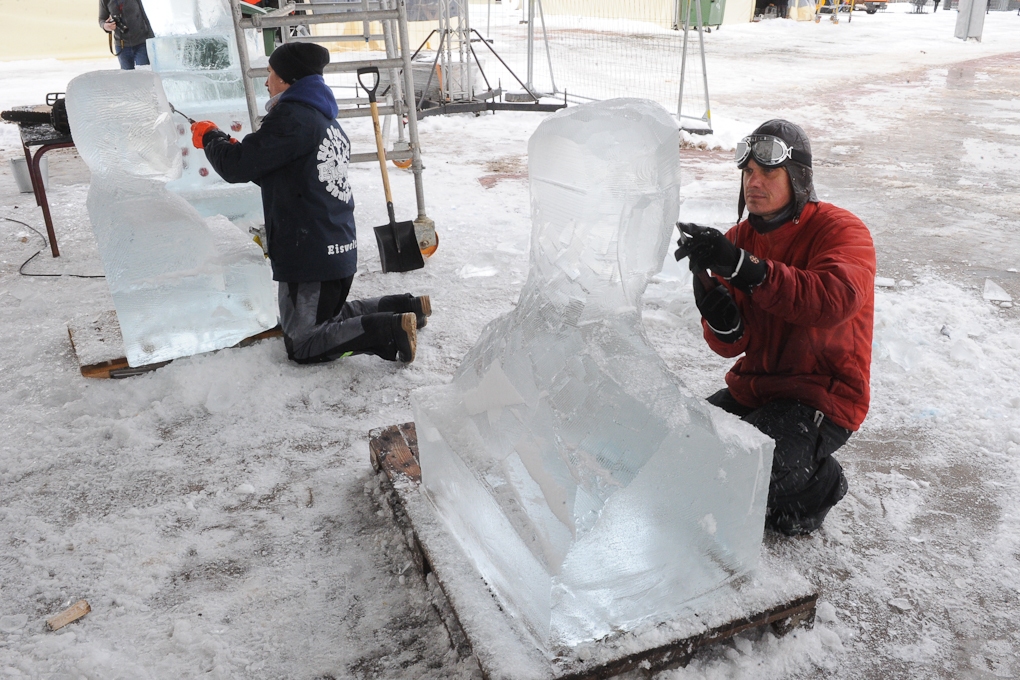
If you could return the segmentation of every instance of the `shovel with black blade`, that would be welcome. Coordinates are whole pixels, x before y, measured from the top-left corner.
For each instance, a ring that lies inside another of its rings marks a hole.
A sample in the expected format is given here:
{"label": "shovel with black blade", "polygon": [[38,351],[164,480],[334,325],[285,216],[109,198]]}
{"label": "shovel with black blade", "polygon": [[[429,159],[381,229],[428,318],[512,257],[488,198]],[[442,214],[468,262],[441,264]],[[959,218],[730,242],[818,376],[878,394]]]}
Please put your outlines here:
{"label": "shovel with black blade", "polygon": [[[358,81],[368,94],[374,129],[378,158],[380,165],[389,219],[389,224],[374,228],[383,272],[401,272],[424,268],[424,262],[412,221],[396,222],[390,187],[377,106],[376,93],[379,83],[379,72],[377,66],[358,68],[357,73]],[[374,81],[370,88],[361,77],[367,74],[374,74]]]}

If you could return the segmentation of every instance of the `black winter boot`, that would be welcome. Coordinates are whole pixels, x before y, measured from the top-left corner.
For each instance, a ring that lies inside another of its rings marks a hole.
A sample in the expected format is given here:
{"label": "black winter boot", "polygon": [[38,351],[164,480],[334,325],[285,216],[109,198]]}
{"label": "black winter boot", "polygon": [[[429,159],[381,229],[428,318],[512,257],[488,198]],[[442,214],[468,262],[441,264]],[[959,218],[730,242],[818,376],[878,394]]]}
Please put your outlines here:
{"label": "black winter boot", "polygon": [[418,330],[427,325],[428,318],[431,314],[430,296],[426,295],[416,297],[410,294],[383,296],[379,302],[379,312],[410,313],[416,314],[416,324]]}
{"label": "black winter boot", "polygon": [[408,364],[414,360],[416,352],[416,336],[417,322],[416,315],[412,312],[393,315],[393,333],[397,351],[397,360]]}
{"label": "black winter boot", "polygon": [[[838,480],[822,509],[810,515],[793,515],[780,512],[769,512],[766,517],[765,526],[770,529],[788,536],[797,536],[810,534],[821,527],[828,513],[846,494],[848,490],[848,483],[840,468]],[[829,463],[838,463],[830,457],[822,464]]]}

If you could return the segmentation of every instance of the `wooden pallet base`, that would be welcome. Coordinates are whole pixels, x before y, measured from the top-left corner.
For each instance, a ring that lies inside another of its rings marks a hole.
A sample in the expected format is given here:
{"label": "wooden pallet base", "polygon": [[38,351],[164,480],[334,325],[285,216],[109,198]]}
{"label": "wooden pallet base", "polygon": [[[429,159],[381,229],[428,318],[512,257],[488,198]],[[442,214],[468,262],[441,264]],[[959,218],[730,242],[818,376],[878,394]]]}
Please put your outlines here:
{"label": "wooden pallet base", "polygon": [[[138,367],[130,367],[124,355],[124,344],[115,311],[107,311],[92,319],[84,318],[76,319],[68,324],[68,332],[71,344],[79,363],[81,375],[88,378],[119,379],[150,372],[171,363],[171,361],[164,361]],[[282,336],[282,330],[277,327],[249,337],[238,343],[235,347],[244,347],[264,339]]]}
{"label": "wooden pallet base", "polygon": [[712,604],[695,602],[676,620],[645,625],[637,630],[613,636],[548,659],[517,620],[507,614],[439,518],[422,487],[414,422],[370,431],[370,454],[373,467],[384,476],[388,499],[422,575],[433,574],[439,586],[437,607],[460,654],[474,654],[487,680],[600,680],[639,668],[649,672],[685,665],[699,648],[720,642],[743,632],[768,627],[778,635],[813,623],[818,593],[800,576],[763,552],[762,564],[753,578],[712,594]]}

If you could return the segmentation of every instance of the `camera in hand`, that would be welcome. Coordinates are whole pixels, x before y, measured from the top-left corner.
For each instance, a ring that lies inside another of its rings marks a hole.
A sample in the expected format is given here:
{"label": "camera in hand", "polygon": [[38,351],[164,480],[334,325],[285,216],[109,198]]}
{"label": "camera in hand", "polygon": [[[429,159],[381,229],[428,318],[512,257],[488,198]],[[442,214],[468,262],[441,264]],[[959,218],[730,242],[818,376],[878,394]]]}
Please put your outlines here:
{"label": "camera in hand", "polygon": [[128,27],[125,22],[122,14],[111,14],[109,19],[116,24],[116,30],[122,34],[122,35],[128,32]]}

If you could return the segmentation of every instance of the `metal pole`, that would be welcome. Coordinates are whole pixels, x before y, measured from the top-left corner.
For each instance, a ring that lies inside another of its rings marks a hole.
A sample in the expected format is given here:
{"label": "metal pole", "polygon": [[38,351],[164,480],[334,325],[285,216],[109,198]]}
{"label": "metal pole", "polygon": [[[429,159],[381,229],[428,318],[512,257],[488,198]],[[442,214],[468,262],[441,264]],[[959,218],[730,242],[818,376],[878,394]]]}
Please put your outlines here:
{"label": "metal pole", "polygon": [[[402,83],[397,69],[393,68],[388,71],[393,105],[397,112],[395,116],[397,125],[398,143],[405,143],[403,117],[401,111],[401,107],[404,101]],[[386,20],[382,22],[385,47],[387,58],[393,59],[398,57],[392,20]],[[386,9],[392,9],[392,0],[383,3]]]}
{"label": "metal pole", "polygon": [[[444,45],[445,33],[441,31],[439,33],[439,42],[433,64],[429,72],[429,76],[423,88],[421,97],[417,103],[416,108],[423,108],[433,79],[439,69],[437,69]],[[440,93],[440,100],[443,96],[442,89],[442,82],[439,83]]]}
{"label": "metal pole", "polygon": [[450,9],[448,0],[440,0],[440,22],[441,34],[445,41],[441,40],[440,59],[440,67],[438,72],[441,100],[445,103],[451,100],[450,78],[451,48]]}
{"label": "metal pole", "polygon": [[246,40],[245,32],[240,23],[243,15],[240,6],[240,0],[230,0],[241,71],[252,132],[257,131],[259,119],[253,79],[247,76],[247,72],[250,66],[250,57]]}
{"label": "metal pole", "polygon": [[465,94],[464,98],[467,100],[474,100],[474,65],[470,55],[470,33],[469,2],[462,2],[461,7],[461,15],[459,23],[460,48],[462,68],[462,77],[466,71],[466,80],[462,78],[462,88]]}
{"label": "metal pole", "polygon": [[431,246],[437,245],[433,221],[427,217],[426,212],[422,176],[423,165],[421,159],[417,122],[417,111],[413,101],[414,86],[410,55],[411,51],[407,27],[407,17],[405,0],[397,0],[399,37],[400,41],[400,49],[404,64],[403,68],[404,88],[406,94],[405,101],[411,104],[407,106],[408,126],[412,156],[412,169],[415,181],[415,188],[418,216],[416,223],[416,231],[419,235],[419,245],[422,244],[423,237],[429,234],[419,232],[417,228],[420,221],[426,227],[423,232],[431,231]]}
{"label": "metal pole", "polygon": [[[682,105],[683,95],[686,73],[686,66],[688,42],[688,30],[690,10],[690,4],[688,4],[687,11],[684,15],[683,20],[683,41],[680,79],[677,112],[677,117],[680,122],[682,128]],[[681,3],[685,0],[679,0]],[[686,0],[689,3],[691,0]]]}
{"label": "metal pole", "polygon": [[549,74],[553,93],[555,94],[559,92],[554,79],[551,55],[544,16],[544,12],[541,0],[537,0],[542,29],[543,37],[549,70]]}
{"label": "metal pole", "polygon": [[697,23],[699,38],[704,89],[705,103],[705,109],[703,118],[707,123],[711,131],[711,125],[710,104],[708,87],[707,72],[704,43],[703,22],[701,0],[695,0],[697,9]]}
{"label": "metal pole", "polygon": [[533,92],[534,90],[533,82],[534,40],[534,4],[535,0],[527,0],[528,6],[527,52],[527,90]]}
{"label": "metal pole", "polygon": [[[363,32],[364,38],[366,45],[370,40],[371,35],[370,28],[370,21],[363,21]],[[365,12],[370,11],[369,0],[362,0],[362,7]]]}

